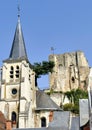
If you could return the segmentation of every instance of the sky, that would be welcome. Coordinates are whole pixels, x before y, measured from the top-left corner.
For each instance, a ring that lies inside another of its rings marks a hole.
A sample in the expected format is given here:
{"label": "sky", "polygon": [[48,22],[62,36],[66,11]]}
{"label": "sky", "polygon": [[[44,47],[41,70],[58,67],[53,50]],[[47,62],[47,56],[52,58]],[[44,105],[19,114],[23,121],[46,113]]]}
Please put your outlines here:
{"label": "sky", "polygon": [[[51,50],[51,46],[52,47],[54,48],[54,53],[57,54],[62,54],[68,52],[72,52],[80,50],[84,52],[86,58],[87,58],[90,68],[92,65],[92,13],[92,0],[0,0],[0,66],[2,66],[3,62],[1,62],[9,57],[9,56],[13,40],[18,17],[17,18],[18,11],[17,7],[19,2],[20,8],[20,16],[23,33],[26,46],[27,53],[30,63],[32,64],[36,62],[48,61],[48,56],[53,53]],[[48,88],[49,86],[49,77],[47,76],[42,76],[42,78],[38,80],[39,88],[41,89]]]}

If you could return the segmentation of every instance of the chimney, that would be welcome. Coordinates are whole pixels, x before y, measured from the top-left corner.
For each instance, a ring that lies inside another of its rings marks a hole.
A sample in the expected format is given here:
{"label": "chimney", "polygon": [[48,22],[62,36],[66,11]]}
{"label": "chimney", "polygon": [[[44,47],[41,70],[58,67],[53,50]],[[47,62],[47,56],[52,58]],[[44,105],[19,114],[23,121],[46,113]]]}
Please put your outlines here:
{"label": "chimney", "polygon": [[12,130],[12,124],[10,120],[7,120],[6,123],[6,130]]}
{"label": "chimney", "polygon": [[53,120],[53,111],[50,111],[49,118],[49,122],[52,122]]}

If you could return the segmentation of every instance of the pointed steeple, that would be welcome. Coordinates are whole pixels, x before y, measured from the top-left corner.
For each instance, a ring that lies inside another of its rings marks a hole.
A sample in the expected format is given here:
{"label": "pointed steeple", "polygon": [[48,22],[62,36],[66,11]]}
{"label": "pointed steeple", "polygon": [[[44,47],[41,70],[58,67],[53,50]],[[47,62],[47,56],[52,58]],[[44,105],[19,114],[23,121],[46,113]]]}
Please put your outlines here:
{"label": "pointed steeple", "polygon": [[11,50],[10,54],[9,59],[15,60],[16,59],[23,59],[21,58],[25,59],[28,59],[27,56],[25,45],[23,34],[20,21],[20,15],[18,11],[18,22],[16,28],[14,37]]}

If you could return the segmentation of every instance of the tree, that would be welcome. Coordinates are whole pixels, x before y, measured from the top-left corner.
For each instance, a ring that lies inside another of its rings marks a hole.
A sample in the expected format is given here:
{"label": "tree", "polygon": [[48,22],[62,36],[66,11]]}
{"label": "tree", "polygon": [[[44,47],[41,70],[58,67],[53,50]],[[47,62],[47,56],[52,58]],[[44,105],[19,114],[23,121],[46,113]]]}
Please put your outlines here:
{"label": "tree", "polygon": [[41,77],[41,75],[45,75],[49,73],[50,71],[52,74],[53,70],[54,65],[55,66],[54,62],[51,61],[47,62],[49,61],[44,61],[41,63],[42,62],[37,63],[37,62],[33,64],[35,65],[32,65],[32,68],[35,73],[35,84],[37,87],[37,79]]}

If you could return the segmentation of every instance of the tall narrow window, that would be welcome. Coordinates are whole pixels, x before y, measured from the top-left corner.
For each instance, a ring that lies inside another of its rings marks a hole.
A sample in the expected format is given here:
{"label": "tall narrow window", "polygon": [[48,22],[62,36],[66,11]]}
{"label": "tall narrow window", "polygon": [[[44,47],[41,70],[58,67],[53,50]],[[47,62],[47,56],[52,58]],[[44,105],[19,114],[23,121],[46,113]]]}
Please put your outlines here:
{"label": "tall narrow window", "polygon": [[72,79],[72,83],[75,83],[75,78],[74,77],[70,78]]}
{"label": "tall narrow window", "polygon": [[16,124],[16,112],[13,111],[12,114],[12,118],[11,116],[12,120],[12,124]]}
{"label": "tall narrow window", "polygon": [[14,76],[14,70],[13,66],[11,66],[10,71],[10,78],[13,78]]}
{"label": "tall narrow window", "polygon": [[46,127],[46,119],[47,118],[43,117],[41,119],[41,127]]}
{"label": "tall narrow window", "polygon": [[16,66],[16,78],[19,78],[19,66]]}

